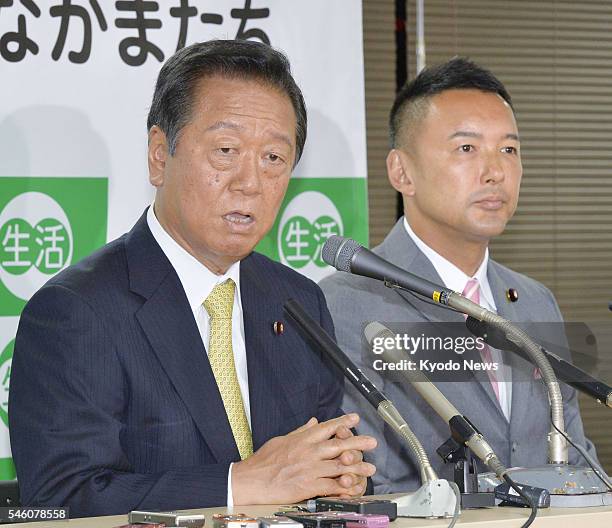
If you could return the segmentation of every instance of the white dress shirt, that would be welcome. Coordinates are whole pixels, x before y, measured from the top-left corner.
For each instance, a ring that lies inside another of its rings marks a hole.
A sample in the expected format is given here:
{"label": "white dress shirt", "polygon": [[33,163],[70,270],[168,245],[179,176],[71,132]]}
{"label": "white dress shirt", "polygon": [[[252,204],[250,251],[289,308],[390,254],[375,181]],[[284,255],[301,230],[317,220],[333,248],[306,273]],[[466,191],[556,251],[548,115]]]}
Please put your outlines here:
{"label": "white dress shirt", "polygon": [[[236,284],[232,317],[232,344],[237,377],[244,405],[246,417],[251,428],[248,382],[248,376],[244,328],[240,291],[240,262],[235,263],[222,275],[216,275],[189,253],[170,236],[161,225],[154,214],[154,204],[147,210],[147,222],[153,236],[177,273],[184,290],[204,345],[207,351],[210,338],[210,318],[203,303],[216,285],[222,283],[231,278]],[[228,476],[228,507],[233,505],[233,499],[231,489],[231,464]]]}
{"label": "white dress shirt", "polygon": [[[475,274],[471,277],[467,275],[455,265],[443,257],[430,247],[415,234],[404,216],[404,226],[411,239],[430,261],[447,288],[460,293],[464,291],[468,281],[473,278],[477,280],[480,286],[480,306],[496,313],[496,306],[487,276],[487,271],[489,256],[488,247],[482,262]],[[498,363],[499,369],[496,373],[497,378],[505,381],[499,381],[499,388],[500,406],[507,420],[510,421],[512,392],[511,373],[511,367],[504,365],[501,351],[491,348],[492,361]]]}

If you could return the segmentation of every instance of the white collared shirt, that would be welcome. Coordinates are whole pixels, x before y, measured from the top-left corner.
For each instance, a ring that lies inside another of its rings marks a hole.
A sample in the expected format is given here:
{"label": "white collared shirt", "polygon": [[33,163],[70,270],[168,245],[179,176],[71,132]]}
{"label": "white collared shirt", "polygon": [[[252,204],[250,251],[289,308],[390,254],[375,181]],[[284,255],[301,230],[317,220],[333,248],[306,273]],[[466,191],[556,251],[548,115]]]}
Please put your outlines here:
{"label": "white collared shirt", "polygon": [[[251,428],[251,420],[249,399],[247,361],[244,329],[243,314],[240,292],[240,261],[235,263],[222,275],[216,275],[189,253],[170,236],[160,224],[154,213],[154,203],[147,210],[147,222],[153,236],[170,262],[179,277],[198,328],[204,346],[208,351],[210,338],[210,318],[203,303],[216,285],[222,283],[231,278],[236,284],[232,317],[232,345],[237,376],[248,422]],[[228,507],[233,505],[231,489],[231,464],[228,479]]]}
{"label": "white collared shirt", "polygon": [[[475,274],[471,277],[467,275],[459,268],[439,254],[418,237],[411,228],[405,216],[404,219],[404,226],[411,239],[430,261],[447,288],[460,293],[464,291],[468,281],[473,278],[477,280],[480,286],[480,305],[493,312],[497,311],[491,288],[487,276],[489,253],[487,248],[482,262]],[[512,392],[511,369],[503,363],[502,353],[498,349],[490,348],[493,362],[497,362],[499,366],[497,373],[498,378],[504,380],[499,382],[500,406],[507,420],[510,421]]]}

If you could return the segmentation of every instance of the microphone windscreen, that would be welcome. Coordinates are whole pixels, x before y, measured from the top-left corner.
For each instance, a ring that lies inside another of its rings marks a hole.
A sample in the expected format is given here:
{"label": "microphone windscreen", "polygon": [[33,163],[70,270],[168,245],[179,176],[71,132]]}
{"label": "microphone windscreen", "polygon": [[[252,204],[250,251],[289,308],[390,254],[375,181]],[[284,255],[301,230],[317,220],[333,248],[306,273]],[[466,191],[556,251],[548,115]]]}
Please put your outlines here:
{"label": "microphone windscreen", "polygon": [[345,238],[337,235],[333,235],[327,238],[322,248],[321,255],[323,261],[332,266],[335,267],[335,257],[337,252],[339,248],[342,244]]}
{"label": "microphone windscreen", "polygon": [[334,235],[327,239],[323,246],[321,254],[323,261],[340,271],[351,272],[351,260],[353,256],[361,247],[357,242],[351,239]]}
{"label": "microphone windscreen", "polygon": [[368,344],[372,345],[374,338],[379,337],[393,337],[394,335],[389,329],[377,321],[373,321],[366,325],[364,329],[364,334],[368,343]]}

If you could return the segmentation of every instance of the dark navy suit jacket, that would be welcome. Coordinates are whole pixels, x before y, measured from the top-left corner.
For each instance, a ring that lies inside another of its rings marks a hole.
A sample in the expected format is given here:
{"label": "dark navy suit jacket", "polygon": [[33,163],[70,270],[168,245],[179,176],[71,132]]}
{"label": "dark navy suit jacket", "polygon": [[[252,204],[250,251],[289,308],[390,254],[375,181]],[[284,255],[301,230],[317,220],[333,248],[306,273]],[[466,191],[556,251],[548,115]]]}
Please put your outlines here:
{"label": "dark navy suit jacket", "polygon": [[[144,214],[132,230],[86,259],[57,275],[32,297],[22,314],[15,344],[10,391],[10,425],[11,441],[23,505],[69,505],[72,516],[119,514],[135,509],[180,509],[225,505],[227,496],[227,476],[230,463],[240,458],[198,329],[177,274],[151,234]],[[320,357],[320,353],[305,342],[283,311],[283,303],[293,297],[331,334],[334,330],[323,295],[312,281],[254,252],[241,262],[241,298],[243,309],[254,450],[273,437],[288,433],[315,415],[321,421],[339,415],[343,387],[340,373]],[[285,333],[277,336],[272,329],[275,321],[285,321]]]}

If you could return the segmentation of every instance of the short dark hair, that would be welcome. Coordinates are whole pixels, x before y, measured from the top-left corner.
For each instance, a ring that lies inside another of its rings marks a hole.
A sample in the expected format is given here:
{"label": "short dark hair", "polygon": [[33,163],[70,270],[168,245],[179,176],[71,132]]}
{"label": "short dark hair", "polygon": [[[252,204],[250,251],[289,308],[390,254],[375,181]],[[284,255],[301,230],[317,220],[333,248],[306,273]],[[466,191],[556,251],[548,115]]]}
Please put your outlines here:
{"label": "short dark hair", "polygon": [[497,94],[505,100],[513,110],[511,98],[503,84],[490,71],[463,57],[454,57],[446,63],[425,69],[413,80],[405,84],[397,95],[390,114],[389,124],[390,142],[392,148],[396,148],[406,112],[409,107],[418,105],[418,103],[447,90],[458,89],[474,89]]}
{"label": "short dark hair", "polygon": [[195,89],[198,83],[205,78],[216,76],[262,81],[279,90],[290,98],[296,117],[296,156],[295,163],[299,162],[305,144],[307,129],[307,115],[303,96],[291,74],[289,61],[283,53],[263,43],[252,41],[228,40],[210,40],[183,48],[168,59],[159,72],[147,121],[147,131],[157,124],[167,137],[170,154],[174,155],[180,132],[189,121],[193,110]]}

